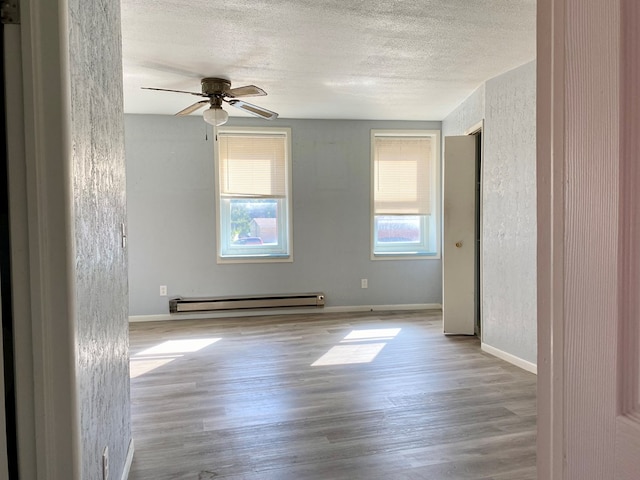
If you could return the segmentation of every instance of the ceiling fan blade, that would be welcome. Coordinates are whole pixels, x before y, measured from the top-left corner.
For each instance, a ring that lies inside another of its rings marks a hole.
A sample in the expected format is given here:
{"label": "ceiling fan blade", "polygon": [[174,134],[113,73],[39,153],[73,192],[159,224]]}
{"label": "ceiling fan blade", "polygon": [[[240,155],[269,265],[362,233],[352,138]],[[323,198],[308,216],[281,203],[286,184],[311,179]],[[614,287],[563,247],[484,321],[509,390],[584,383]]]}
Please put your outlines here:
{"label": "ceiling fan blade", "polygon": [[258,87],[253,85],[244,86],[231,89],[225,92],[225,96],[236,98],[238,97],[253,96],[263,96],[267,95],[265,91]]}
{"label": "ceiling fan blade", "polygon": [[199,96],[208,96],[201,93],[192,92],[177,90],[159,88],[147,87],[140,87],[143,89],[159,91],[173,92],[180,93],[184,93]]}
{"label": "ceiling fan blade", "polygon": [[278,117],[277,113],[237,99],[233,99],[231,100],[225,100],[227,103],[248,113],[259,117],[271,120]]}
{"label": "ceiling fan blade", "polygon": [[209,100],[201,100],[203,101],[199,101],[184,109],[175,114],[177,116],[184,116],[189,114],[199,109],[208,104],[209,104]]}

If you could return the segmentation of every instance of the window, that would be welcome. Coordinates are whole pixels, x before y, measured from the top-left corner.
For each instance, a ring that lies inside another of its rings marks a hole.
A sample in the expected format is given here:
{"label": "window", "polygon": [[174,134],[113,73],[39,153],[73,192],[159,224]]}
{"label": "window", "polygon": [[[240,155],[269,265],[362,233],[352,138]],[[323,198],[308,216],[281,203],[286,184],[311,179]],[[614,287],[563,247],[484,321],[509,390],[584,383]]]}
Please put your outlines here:
{"label": "window", "polygon": [[372,130],[372,258],[413,258],[417,256],[438,258],[439,250],[438,156],[440,131],[392,131]]}
{"label": "window", "polygon": [[290,193],[291,189],[290,128],[248,128],[218,127],[216,154],[218,219],[218,259],[220,263],[239,261],[292,261],[291,248]]}

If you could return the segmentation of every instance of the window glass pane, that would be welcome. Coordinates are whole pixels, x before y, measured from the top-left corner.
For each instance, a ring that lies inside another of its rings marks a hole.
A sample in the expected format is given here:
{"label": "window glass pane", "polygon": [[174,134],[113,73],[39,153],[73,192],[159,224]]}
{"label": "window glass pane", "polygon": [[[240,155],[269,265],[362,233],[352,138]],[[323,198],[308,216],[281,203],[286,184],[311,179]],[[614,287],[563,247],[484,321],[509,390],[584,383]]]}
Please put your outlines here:
{"label": "window glass pane", "polygon": [[420,244],[423,240],[423,236],[421,230],[422,216],[375,216],[375,227],[376,243],[381,244]]}
{"label": "window glass pane", "polygon": [[258,247],[262,245],[278,245],[278,201],[274,199],[230,199],[230,236],[229,241],[234,245],[240,245],[250,247]]}
{"label": "window glass pane", "polygon": [[246,199],[224,198],[221,201],[220,244],[220,256],[246,258],[254,257],[259,258],[288,256],[288,232],[286,223],[287,213],[287,204],[285,199]]}

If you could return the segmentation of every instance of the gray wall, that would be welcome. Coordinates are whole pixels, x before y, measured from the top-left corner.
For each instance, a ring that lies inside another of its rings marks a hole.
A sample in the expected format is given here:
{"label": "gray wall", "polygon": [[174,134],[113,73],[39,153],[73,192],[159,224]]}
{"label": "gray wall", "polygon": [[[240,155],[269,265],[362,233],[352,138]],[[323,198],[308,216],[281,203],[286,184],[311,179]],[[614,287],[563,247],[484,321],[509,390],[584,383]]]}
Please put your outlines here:
{"label": "gray wall", "polygon": [[445,135],[459,135],[484,117],[483,198],[483,227],[482,244],[483,280],[482,289],[483,343],[535,364],[537,344],[536,263],[536,177],[535,173],[536,151],[536,94],[535,87],[536,65],[533,61],[488,81],[442,122]]}
{"label": "gray wall", "polygon": [[125,179],[120,20],[120,2],[70,0],[69,5],[69,45],[71,96],[72,183],[74,218],[75,275],[76,371],[80,420],[81,476],[83,480],[102,480],[102,453],[105,446],[109,447],[110,479],[121,479],[131,434],[130,419],[128,349],[127,258],[120,241],[120,224],[125,221]]}
{"label": "gray wall", "polygon": [[[168,298],[175,295],[187,296],[280,293],[314,291],[325,291],[328,306],[348,306],[441,303],[441,260],[397,260],[371,261],[370,256],[370,129],[377,128],[419,129],[441,129],[441,122],[387,122],[328,120],[278,120],[267,125],[292,127],[293,191],[293,263],[220,265],[216,263],[213,146],[211,131],[200,116],[182,117],[142,115],[127,115],[125,119],[130,256],[130,312],[132,316],[168,313]],[[264,120],[232,117],[228,125],[265,125]],[[159,285],[168,285],[169,297],[159,297]],[[369,289],[361,289],[360,278],[369,279]]]}

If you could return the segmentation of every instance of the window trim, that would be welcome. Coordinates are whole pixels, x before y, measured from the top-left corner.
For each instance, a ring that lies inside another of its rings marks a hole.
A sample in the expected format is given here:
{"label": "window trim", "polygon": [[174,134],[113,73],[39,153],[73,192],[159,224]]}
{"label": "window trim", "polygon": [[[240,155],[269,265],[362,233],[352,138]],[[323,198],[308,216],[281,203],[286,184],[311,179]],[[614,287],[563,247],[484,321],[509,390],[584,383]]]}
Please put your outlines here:
{"label": "window trim", "polygon": [[[370,256],[370,260],[441,260],[441,237],[442,233],[441,216],[441,130],[378,129],[372,129],[370,139]],[[435,253],[408,252],[404,253],[396,252],[391,253],[375,252],[376,245],[375,214],[375,141],[377,136],[402,137],[431,137],[434,142],[434,156],[432,169],[433,187],[432,197],[434,216],[433,223],[436,229],[435,238]]]}
{"label": "window trim", "polygon": [[[232,126],[215,127],[214,138],[214,165],[215,219],[216,241],[216,260],[218,264],[259,263],[280,263],[293,262],[292,183],[291,127],[254,127]],[[222,256],[221,221],[225,217],[222,213],[222,203],[220,184],[220,167],[218,133],[225,133],[251,135],[284,135],[285,139],[286,193],[285,201],[286,207],[286,232],[284,232],[288,248],[288,254],[279,254],[259,253],[255,255]]]}

